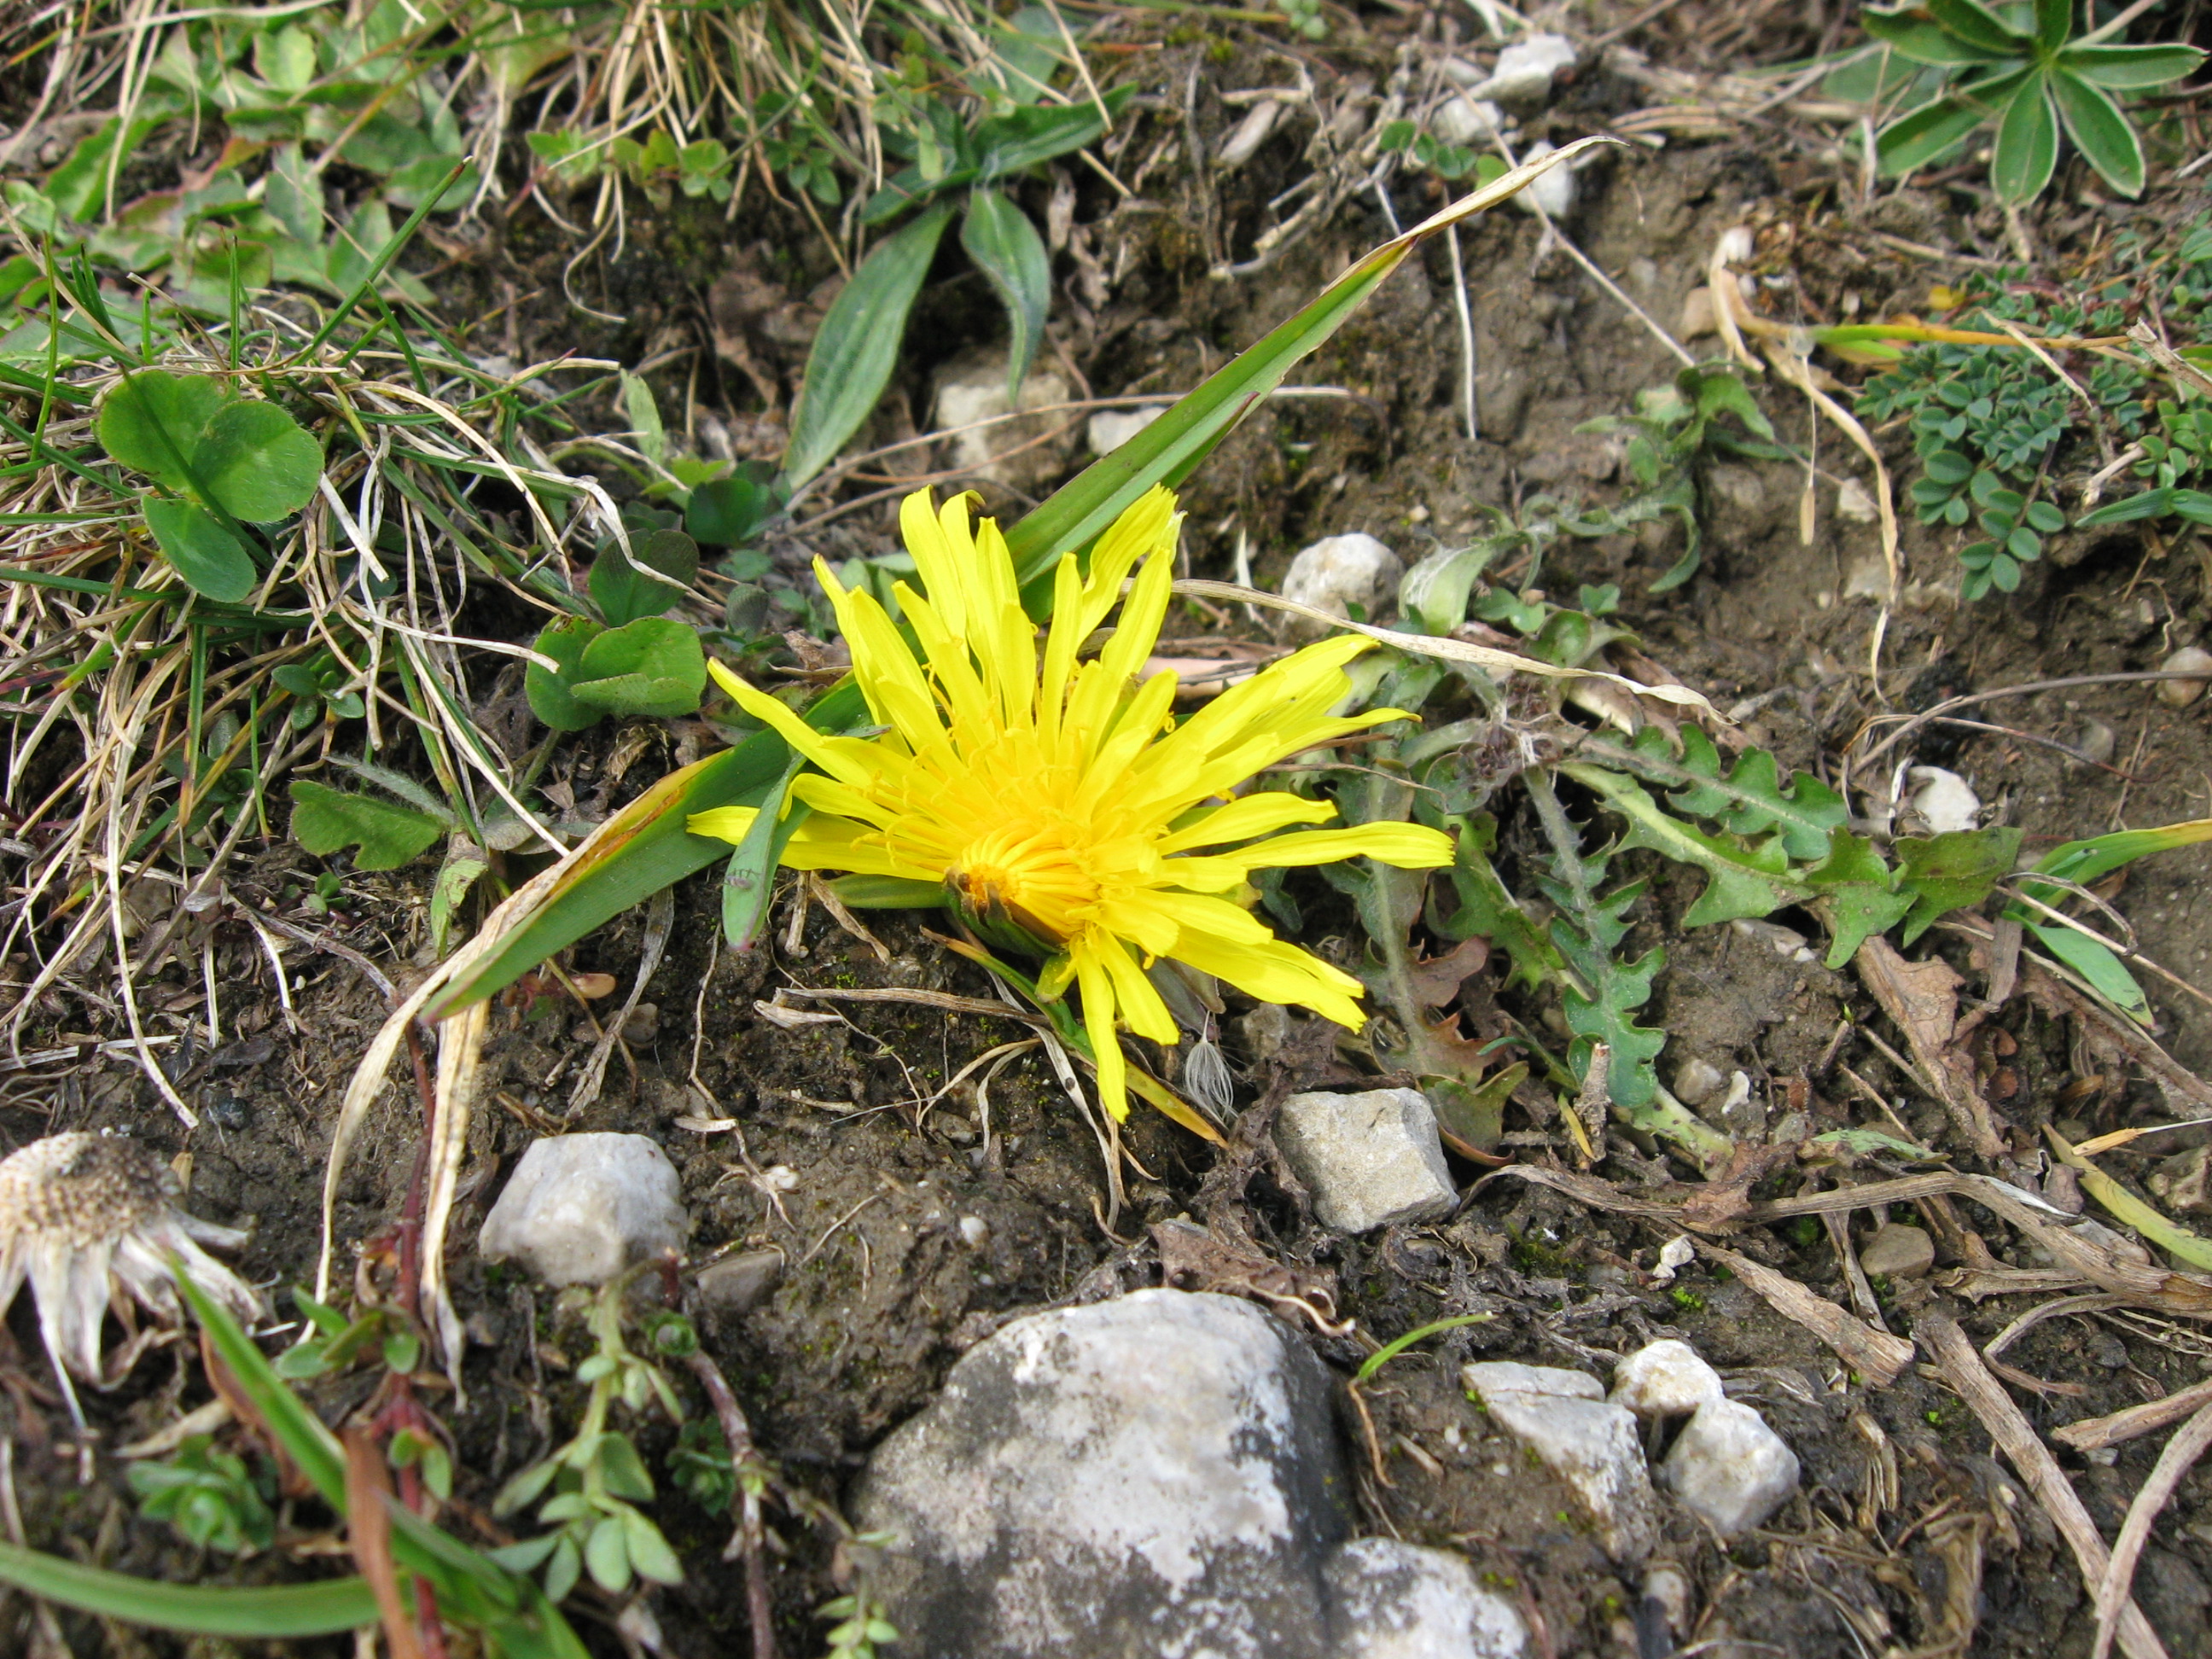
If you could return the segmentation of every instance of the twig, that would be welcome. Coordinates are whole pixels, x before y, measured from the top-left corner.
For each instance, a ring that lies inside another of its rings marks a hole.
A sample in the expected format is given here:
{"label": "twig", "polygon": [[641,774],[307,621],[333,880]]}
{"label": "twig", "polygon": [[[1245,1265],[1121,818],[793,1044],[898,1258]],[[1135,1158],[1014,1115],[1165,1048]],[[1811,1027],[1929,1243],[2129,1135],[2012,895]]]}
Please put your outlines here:
{"label": "twig", "polygon": [[2155,1401],[2143,1403],[2104,1417],[2078,1420],[2052,1431],[2054,1438],[2081,1452],[2104,1450],[2168,1426],[2212,1404],[2212,1379],[2208,1379]]}
{"label": "twig", "polygon": [[745,1569],[748,1610],[752,1639],[752,1659],[777,1659],[765,1553],[761,1496],[767,1470],[752,1438],[748,1420],[720,1369],[703,1349],[695,1349],[687,1358],[687,1364],[706,1391],[722,1430],[738,1484],[740,1505],[738,1525],[724,1553],[724,1560],[743,1558]]}
{"label": "twig", "polygon": [[2106,1659],[2137,1560],[2156,1519],[2174,1491],[2212,1441],[2212,1402],[2197,1410],[2168,1443],[2134,1500],[2112,1549],[2111,1559],[2096,1592],[2098,1626],[2092,1659]]}
{"label": "twig", "polygon": [[[2017,1470],[2075,1553],[2085,1583],[2094,1590],[2104,1583],[2112,1560],[2092,1519],[2051,1453],[1984,1364],[1969,1340],[1954,1319],[1938,1310],[1923,1314],[1915,1327],[1915,1336],[1924,1341],[1952,1384]],[[2140,1610],[2130,1599],[2123,1603],[2118,1620],[2118,1642],[2129,1659],[2166,1659],[2167,1650]]]}

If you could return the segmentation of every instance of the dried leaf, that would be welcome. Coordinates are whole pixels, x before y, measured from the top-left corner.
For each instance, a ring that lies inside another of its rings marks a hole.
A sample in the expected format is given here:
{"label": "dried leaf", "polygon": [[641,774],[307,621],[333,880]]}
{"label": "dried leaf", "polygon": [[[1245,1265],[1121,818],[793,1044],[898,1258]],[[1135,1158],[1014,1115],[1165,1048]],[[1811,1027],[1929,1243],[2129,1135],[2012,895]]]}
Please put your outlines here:
{"label": "dried leaf", "polygon": [[1863,981],[1903,1035],[1923,1074],[1978,1157],[1994,1158],[2004,1153],[2005,1145],[1995,1128],[1990,1107],[1979,1092],[1972,1058],[1955,1043],[1960,976],[1940,958],[1909,963],[1883,939],[1876,935],[1863,942],[1854,959]]}

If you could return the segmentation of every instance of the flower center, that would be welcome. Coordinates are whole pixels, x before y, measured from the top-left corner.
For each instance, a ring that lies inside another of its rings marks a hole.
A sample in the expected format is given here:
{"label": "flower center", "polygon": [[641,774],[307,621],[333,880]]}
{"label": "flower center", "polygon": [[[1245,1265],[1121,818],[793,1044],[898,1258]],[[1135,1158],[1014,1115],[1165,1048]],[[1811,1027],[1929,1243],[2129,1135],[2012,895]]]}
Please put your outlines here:
{"label": "flower center", "polygon": [[1097,887],[1076,852],[1049,830],[998,830],[970,842],[944,878],[971,924],[1009,944],[1008,932],[1048,954],[1064,944],[1080,923],[1072,912],[1095,901]]}

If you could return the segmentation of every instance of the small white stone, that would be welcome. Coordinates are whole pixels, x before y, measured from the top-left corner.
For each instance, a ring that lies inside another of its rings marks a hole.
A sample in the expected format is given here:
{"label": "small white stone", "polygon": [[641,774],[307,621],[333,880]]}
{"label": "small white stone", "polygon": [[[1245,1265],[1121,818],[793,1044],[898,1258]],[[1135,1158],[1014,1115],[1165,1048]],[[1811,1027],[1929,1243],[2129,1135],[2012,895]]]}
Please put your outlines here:
{"label": "small white stone", "polygon": [[2093,764],[2101,765],[2112,760],[2117,746],[2117,734],[2111,726],[2093,717],[2085,718],[2075,738],[2074,745],[2084,760]]}
{"label": "small white stone", "polygon": [[[1325,538],[1307,547],[1295,557],[1283,581],[1282,596],[1341,618],[1349,618],[1352,605],[1359,606],[1367,620],[1373,621],[1395,599],[1406,567],[1389,547],[1370,534],[1355,532]],[[1294,635],[1317,635],[1325,630],[1322,624],[1292,617],[1286,630]]]}
{"label": "small white stone", "polygon": [[1912,811],[1924,822],[1930,834],[1942,834],[1976,829],[1983,804],[1970,785],[1956,773],[1938,767],[1910,768],[1907,776],[1912,788],[1907,800]]}
{"label": "small white stone", "polygon": [[1646,1420],[1690,1415],[1710,1401],[1724,1397],[1721,1376],[1687,1343],[1670,1338],[1652,1343],[1622,1361],[1616,1369],[1610,1400]]}
{"label": "small white stone", "polygon": [[549,1285],[604,1284],[635,1262],[683,1246],[690,1227],[676,1170],[659,1146],[644,1136],[622,1133],[582,1133],[538,1139],[527,1149],[483,1226],[478,1246],[487,1260],[518,1260]]}
{"label": "small white stone", "polygon": [[[1555,220],[1563,218],[1571,210],[1577,192],[1571,162],[1555,166],[1533,181],[1513,199],[1525,210],[1534,213],[1540,210],[1544,216]],[[1521,158],[1526,165],[1553,152],[1555,146],[1546,139],[1531,147]]]}
{"label": "small white stone", "polygon": [[1732,1535],[1760,1525],[1798,1489],[1799,1460],[1754,1408],[1721,1398],[1702,1405],[1680,1433],[1662,1466],[1662,1476],[1685,1505],[1723,1535]]}
{"label": "small white stone", "polygon": [[1689,1630],[1694,1605],[1692,1589],[1687,1575],[1674,1563],[1655,1563],[1645,1573],[1643,1587],[1644,1599],[1658,1603],[1670,1629],[1678,1638]]}
{"label": "small white stone", "polygon": [[1701,1057],[1693,1056],[1683,1061],[1675,1073],[1674,1092],[1683,1103],[1694,1107],[1699,1106],[1713,1097],[1726,1083],[1726,1075],[1717,1067]]}
{"label": "small white stone", "polygon": [[1926,1274],[1933,1267],[1935,1257],[1934,1241],[1924,1229],[1902,1224],[1888,1223],[1878,1227],[1859,1252],[1859,1265],[1869,1275],[1894,1278],[1916,1278]]}
{"label": "small white stone", "polygon": [[2207,678],[2156,682],[2159,699],[2173,708],[2189,708],[2204,695],[2209,682],[2212,682],[2212,652],[2192,645],[2172,653],[2160,665],[2162,672],[2202,672]]}
{"label": "small white stone", "polygon": [[1583,1372],[1560,1368],[1533,1366],[1516,1361],[1471,1362],[1462,1367],[1462,1380],[1464,1387],[1488,1404],[1493,1396],[1510,1394],[1602,1401],[1606,1394],[1601,1380]]}
{"label": "small white stone", "polygon": [[1442,1152],[1433,1110],[1418,1090],[1395,1089],[1349,1094],[1315,1091],[1291,1096],[1284,1102],[1275,1128],[1279,1141],[1294,1170],[1313,1192],[1316,1214],[1324,1225],[1346,1233],[1362,1233],[1386,1224],[1433,1217],[1449,1208],[1457,1195]]}
{"label": "small white stone", "polygon": [[1574,69],[1578,58],[1574,46],[1564,35],[1540,33],[1501,51],[1488,80],[1476,89],[1479,94],[1507,105],[1540,105],[1549,97],[1556,75]]}
{"label": "small white stone", "polygon": [[1656,1537],[1656,1508],[1635,1418],[1626,1408],[1602,1401],[1553,1395],[1501,1391],[1484,1395],[1491,1418],[1530,1450],[1570,1487],[1595,1527],[1599,1544],[1615,1560],[1637,1561],[1648,1555]]}
{"label": "small white stone", "polygon": [[963,1242],[971,1249],[980,1249],[988,1243],[990,1237],[990,1226],[982,1218],[972,1215],[961,1217],[957,1223],[957,1230]]}
{"label": "small white stone", "polygon": [[1844,478],[1837,486],[1835,507],[1838,517],[1847,522],[1863,524],[1875,522],[1879,517],[1879,508],[1870,492],[1855,478]]}
{"label": "small white stone", "polygon": [[1497,104],[1487,100],[1474,99],[1461,94],[1446,100],[1430,119],[1434,136],[1447,145],[1465,146],[1486,144],[1497,137],[1504,119]]}
{"label": "small white stone", "polygon": [[1451,1553],[1380,1537],[1353,1540],[1335,1553],[1323,1569],[1324,1589],[1337,1637],[1330,1659],[1519,1659],[1528,1650],[1528,1632],[1517,1610],[1505,1598],[1481,1586],[1466,1559]]}
{"label": "small white stone", "polygon": [[1093,414],[1086,423],[1086,441],[1093,455],[1103,457],[1114,452],[1165,413],[1166,404],[1123,410],[1102,410]]}

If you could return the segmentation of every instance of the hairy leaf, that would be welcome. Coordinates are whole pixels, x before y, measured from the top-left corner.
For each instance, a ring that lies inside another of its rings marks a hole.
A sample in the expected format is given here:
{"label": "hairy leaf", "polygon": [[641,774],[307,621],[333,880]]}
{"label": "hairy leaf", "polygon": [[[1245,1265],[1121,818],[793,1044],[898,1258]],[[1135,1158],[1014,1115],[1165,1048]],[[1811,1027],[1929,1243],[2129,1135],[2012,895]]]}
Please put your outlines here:
{"label": "hairy leaf", "polygon": [[1929,838],[1900,837],[1895,843],[1901,890],[1913,894],[1915,902],[1907,917],[1903,939],[1909,945],[1941,915],[1980,903],[2014,865],[2024,831],[2015,827],[1999,827],[1978,830],[1950,832]]}
{"label": "hairy leaf", "polygon": [[1686,926],[1698,926],[1737,919],[1762,917],[1809,896],[1802,883],[1793,879],[1778,836],[1760,840],[1713,837],[1666,813],[1643,787],[1632,779],[1598,767],[1567,763],[1559,771],[1597,793],[1631,824],[1623,847],[1646,848],[1705,871],[1710,883],[1682,918]]}
{"label": "hairy leaf", "polygon": [[292,837],[306,850],[320,857],[357,845],[355,866],[366,872],[398,868],[423,853],[443,832],[443,826],[431,816],[363,795],[344,793],[310,780],[295,780],[288,787],[295,808],[291,822]]}

